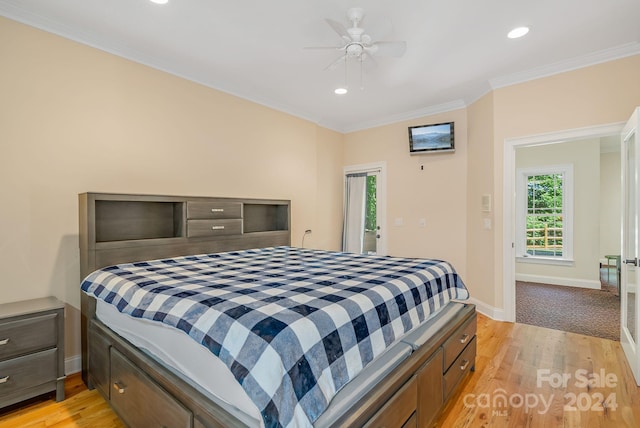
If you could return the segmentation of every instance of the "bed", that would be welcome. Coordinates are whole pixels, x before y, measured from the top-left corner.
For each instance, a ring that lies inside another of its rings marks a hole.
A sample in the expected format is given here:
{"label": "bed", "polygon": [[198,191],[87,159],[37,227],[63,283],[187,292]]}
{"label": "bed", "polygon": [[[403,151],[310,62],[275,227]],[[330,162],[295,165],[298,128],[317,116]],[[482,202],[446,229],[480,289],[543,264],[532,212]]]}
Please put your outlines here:
{"label": "bed", "polygon": [[289,201],[223,198],[207,198],[101,194],[80,194],[80,242],[82,267],[83,377],[90,388],[96,387],[129,426],[173,426],[196,427],[236,426],[295,427],[362,426],[430,426],[475,363],[475,307],[462,302],[469,294],[452,266],[443,261],[360,255],[290,247]]}

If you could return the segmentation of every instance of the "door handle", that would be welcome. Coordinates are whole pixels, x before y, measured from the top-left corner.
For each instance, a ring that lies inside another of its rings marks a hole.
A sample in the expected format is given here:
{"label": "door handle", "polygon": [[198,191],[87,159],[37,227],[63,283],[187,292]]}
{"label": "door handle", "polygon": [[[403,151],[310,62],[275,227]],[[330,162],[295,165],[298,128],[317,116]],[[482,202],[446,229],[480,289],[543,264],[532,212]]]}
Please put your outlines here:
{"label": "door handle", "polygon": [[638,258],[633,258],[635,259],[625,259],[624,262],[626,264],[637,266],[638,266]]}

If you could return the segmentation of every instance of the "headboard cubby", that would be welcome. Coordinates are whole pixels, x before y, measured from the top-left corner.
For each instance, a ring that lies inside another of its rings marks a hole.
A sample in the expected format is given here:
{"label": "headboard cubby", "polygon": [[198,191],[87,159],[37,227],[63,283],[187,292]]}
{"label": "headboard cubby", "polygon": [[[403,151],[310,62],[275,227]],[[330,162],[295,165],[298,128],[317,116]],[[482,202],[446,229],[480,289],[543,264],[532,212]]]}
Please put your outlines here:
{"label": "headboard cubby", "polygon": [[184,236],[183,231],[183,202],[139,201],[95,200],[95,236],[96,242],[126,241],[135,240],[180,237]]}

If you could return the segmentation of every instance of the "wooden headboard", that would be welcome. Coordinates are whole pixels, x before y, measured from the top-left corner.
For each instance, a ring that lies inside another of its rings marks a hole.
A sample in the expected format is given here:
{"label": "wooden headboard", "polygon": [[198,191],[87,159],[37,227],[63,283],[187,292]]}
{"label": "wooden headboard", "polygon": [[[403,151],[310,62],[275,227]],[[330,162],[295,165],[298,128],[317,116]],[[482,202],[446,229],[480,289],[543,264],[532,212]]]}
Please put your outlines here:
{"label": "wooden headboard", "polygon": [[142,195],[92,193],[79,194],[79,227],[81,270],[82,279],[97,269],[114,264],[184,255],[218,252],[283,245],[290,245],[290,200],[280,200]]}
{"label": "wooden headboard", "polygon": [[[92,193],[81,193],[79,197],[79,236],[81,280],[96,269],[116,264],[170,257],[286,245],[291,244],[290,221],[290,200],[284,200],[150,195]],[[88,319],[95,317],[95,302],[81,292],[83,375],[86,383],[86,331]]]}

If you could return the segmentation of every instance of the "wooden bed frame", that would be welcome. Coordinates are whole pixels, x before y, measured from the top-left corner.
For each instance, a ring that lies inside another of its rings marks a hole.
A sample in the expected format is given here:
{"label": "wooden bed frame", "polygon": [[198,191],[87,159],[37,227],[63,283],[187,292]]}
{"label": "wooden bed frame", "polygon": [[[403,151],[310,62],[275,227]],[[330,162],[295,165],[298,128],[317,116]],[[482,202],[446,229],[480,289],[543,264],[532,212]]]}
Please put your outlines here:
{"label": "wooden bed frame", "polygon": [[[82,279],[97,269],[114,264],[168,257],[284,245],[290,245],[290,201],[284,200],[83,193],[79,195],[80,254]],[[236,416],[214,401],[196,385],[119,336],[96,319],[96,300],[81,292],[82,378],[90,389],[96,388],[128,426],[205,427],[227,427],[246,426]],[[447,325],[416,350],[362,397],[332,425],[345,426],[424,427],[433,425],[448,400],[475,365],[476,343],[476,318],[474,305],[466,305]]]}

